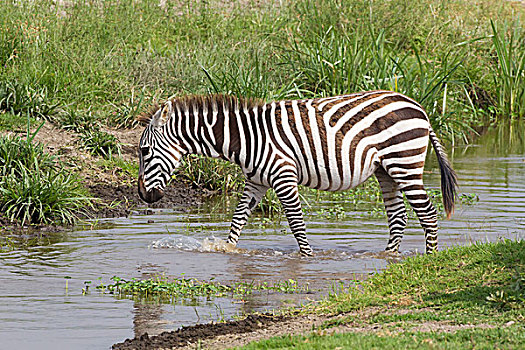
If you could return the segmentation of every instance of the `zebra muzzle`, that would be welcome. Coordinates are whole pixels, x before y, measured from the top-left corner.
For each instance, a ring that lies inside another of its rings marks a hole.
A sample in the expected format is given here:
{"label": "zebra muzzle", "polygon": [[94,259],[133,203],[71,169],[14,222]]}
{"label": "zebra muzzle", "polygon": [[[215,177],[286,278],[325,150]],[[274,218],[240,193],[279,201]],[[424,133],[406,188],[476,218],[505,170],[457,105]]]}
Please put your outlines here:
{"label": "zebra muzzle", "polygon": [[139,176],[138,181],[138,192],[141,199],[148,203],[153,203],[159,200],[164,196],[164,192],[160,189],[156,188],[152,188],[151,190],[147,191],[144,185],[144,181],[143,176]]}

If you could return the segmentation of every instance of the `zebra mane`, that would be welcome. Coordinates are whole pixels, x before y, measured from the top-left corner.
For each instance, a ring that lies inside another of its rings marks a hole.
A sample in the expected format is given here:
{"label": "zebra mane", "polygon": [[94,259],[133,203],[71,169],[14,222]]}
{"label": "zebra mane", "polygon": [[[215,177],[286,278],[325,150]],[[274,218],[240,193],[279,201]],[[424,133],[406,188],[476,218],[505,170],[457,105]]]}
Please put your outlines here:
{"label": "zebra mane", "polygon": [[[250,109],[263,106],[265,103],[262,99],[238,97],[224,94],[214,94],[210,95],[191,95],[173,98],[170,101],[184,111],[188,110],[189,108],[193,106],[199,109],[203,106],[213,106],[211,105],[223,106],[230,110],[237,110],[243,108]],[[162,106],[155,102],[148,110],[137,116],[136,120],[143,125],[149,125],[153,116]]]}
{"label": "zebra mane", "polygon": [[139,123],[145,126],[146,125],[150,124],[152,118],[155,113],[160,109],[160,105],[156,102],[151,106],[150,105],[149,109],[142,113],[137,116],[136,119]]}

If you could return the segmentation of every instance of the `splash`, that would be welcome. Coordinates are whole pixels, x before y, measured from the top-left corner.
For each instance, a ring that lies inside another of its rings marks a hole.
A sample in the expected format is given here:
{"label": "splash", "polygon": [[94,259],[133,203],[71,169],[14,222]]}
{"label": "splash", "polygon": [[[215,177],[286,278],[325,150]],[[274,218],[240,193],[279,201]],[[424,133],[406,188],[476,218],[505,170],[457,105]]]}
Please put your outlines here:
{"label": "splash", "polygon": [[237,248],[234,244],[229,243],[222,239],[214,237],[212,239],[204,238],[200,250],[208,252],[215,252],[238,253],[246,253],[248,250]]}
{"label": "splash", "polygon": [[247,250],[238,248],[222,239],[214,237],[209,238],[205,238],[201,241],[191,237],[173,237],[165,237],[153,242],[149,245],[149,248],[158,249],[177,249],[187,251],[215,252],[236,253],[247,253]]}
{"label": "splash", "polygon": [[188,251],[192,251],[199,250],[201,246],[201,242],[194,238],[190,237],[174,237],[168,236],[170,237],[165,237],[153,242],[149,245],[149,248],[158,249],[178,249]]}

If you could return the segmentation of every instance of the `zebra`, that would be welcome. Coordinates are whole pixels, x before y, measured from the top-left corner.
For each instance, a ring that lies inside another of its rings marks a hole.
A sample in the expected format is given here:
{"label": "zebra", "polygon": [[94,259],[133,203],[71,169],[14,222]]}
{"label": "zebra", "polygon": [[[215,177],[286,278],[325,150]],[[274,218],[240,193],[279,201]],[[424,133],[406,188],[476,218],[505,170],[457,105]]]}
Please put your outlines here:
{"label": "zebra", "polygon": [[386,251],[397,252],[407,223],[407,217],[403,194],[414,210],[424,231],[427,254],[437,250],[437,212],[429,199],[423,183],[423,171],[429,139],[436,153],[440,170],[444,209],[449,219],[453,212],[457,186],[457,176],[421,105],[400,93],[389,91],[368,91],[339,96],[309,99],[280,101],[268,103],[253,98],[241,98],[220,94],[203,96],[195,95],[171,99],[136,117],[145,127],[139,143],[139,158],[138,193],[145,202],[152,203],[163,197],[165,187],[184,155],[195,154],[222,159],[238,164],[245,176],[245,187],[233,216],[227,242],[237,246],[240,234],[250,215],[269,188],[273,188],[283,207],[290,228],[299,246],[299,252],[309,257],[313,252],[307,240],[298,189],[299,185],[326,191],[341,191],[354,188],[375,174],[381,188],[390,234]]}

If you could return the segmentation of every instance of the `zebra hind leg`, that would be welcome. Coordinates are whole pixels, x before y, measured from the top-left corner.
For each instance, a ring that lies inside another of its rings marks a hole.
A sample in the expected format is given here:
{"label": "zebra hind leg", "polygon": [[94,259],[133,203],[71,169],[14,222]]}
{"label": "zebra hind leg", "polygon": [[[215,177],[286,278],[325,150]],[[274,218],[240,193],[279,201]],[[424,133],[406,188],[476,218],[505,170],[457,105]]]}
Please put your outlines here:
{"label": "zebra hind leg", "polygon": [[423,184],[422,177],[421,179],[412,181],[408,184],[402,185],[401,188],[410,204],[415,212],[425,233],[426,249],[426,254],[431,253],[437,250],[438,241],[437,238],[438,227],[437,220],[437,212],[430,200]]}
{"label": "zebra hind leg", "polygon": [[244,189],[243,194],[237,206],[232,219],[230,233],[227,242],[234,245],[237,245],[239,238],[241,232],[253,210],[261,200],[268,189],[267,187],[253,183],[247,180]]}
{"label": "zebra hind leg", "polygon": [[404,231],[407,224],[407,214],[402,194],[396,182],[388,175],[384,169],[380,167],[376,170],[375,175],[380,185],[382,192],[385,208],[387,216],[390,234],[389,240],[385,250],[389,252],[398,252],[400,243],[403,237]]}
{"label": "zebra hind leg", "polygon": [[313,256],[313,251],[308,242],[305,231],[307,230],[304,222],[300,199],[299,198],[297,180],[295,177],[290,175],[290,177],[281,177],[279,183],[272,186],[274,189],[284,209],[291,230],[299,246],[300,254],[307,256]]}

